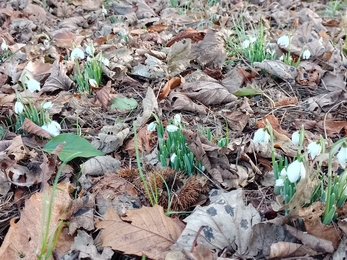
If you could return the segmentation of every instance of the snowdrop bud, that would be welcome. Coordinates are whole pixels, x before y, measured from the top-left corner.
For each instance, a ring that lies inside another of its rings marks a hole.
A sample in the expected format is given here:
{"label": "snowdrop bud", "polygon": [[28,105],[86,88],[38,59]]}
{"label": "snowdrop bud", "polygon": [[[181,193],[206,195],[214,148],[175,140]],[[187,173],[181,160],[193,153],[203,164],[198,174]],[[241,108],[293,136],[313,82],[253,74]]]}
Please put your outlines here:
{"label": "snowdrop bud", "polygon": [[309,144],[307,148],[308,150],[308,154],[310,155],[311,159],[313,159],[320,154],[322,149],[321,145],[316,142],[313,142]]}
{"label": "snowdrop bud", "polygon": [[303,163],[297,160],[296,160],[290,164],[289,165],[287,171],[287,177],[290,182],[293,183],[299,180],[299,178],[304,179],[306,175],[306,170]]}
{"label": "snowdrop bud", "polygon": [[37,90],[38,91],[40,91],[40,84],[37,80],[33,79],[30,79],[26,82],[28,90],[32,93],[33,93]]}
{"label": "snowdrop bud", "polygon": [[109,60],[107,58],[103,57],[101,57],[101,62],[102,62],[104,66],[109,66]]}
{"label": "snowdrop bud", "polygon": [[284,168],[283,168],[280,173],[280,175],[283,179],[284,178],[287,176],[287,170]]}
{"label": "snowdrop bud", "polygon": [[75,48],[71,53],[71,60],[75,61],[74,60],[79,58],[81,59],[84,59],[85,57],[84,53],[81,49],[77,48]]}
{"label": "snowdrop bud", "polygon": [[295,145],[299,145],[300,141],[300,133],[299,131],[295,131],[292,135],[292,143]]}
{"label": "snowdrop bud", "polygon": [[305,59],[309,59],[311,55],[310,51],[309,50],[305,50],[302,55],[302,58]]}
{"label": "snowdrop bud", "polygon": [[166,127],[166,131],[169,132],[176,132],[178,129],[178,127],[174,125],[169,125]]}
{"label": "snowdrop bud", "polygon": [[255,143],[263,143],[267,144],[269,142],[270,136],[267,132],[268,131],[264,128],[262,128],[258,129],[254,134],[253,141]]}
{"label": "snowdrop bud", "polygon": [[47,110],[51,109],[53,105],[52,102],[48,101],[50,102],[46,102],[42,104],[42,108],[46,110]]}
{"label": "snowdrop bud", "polygon": [[107,15],[108,12],[107,11],[104,6],[103,4],[102,6],[102,11],[103,15]]}
{"label": "snowdrop bud", "polygon": [[285,48],[287,48],[289,46],[290,40],[288,36],[287,35],[283,35],[278,39],[277,43],[280,47]]}
{"label": "snowdrop bud", "polygon": [[50,123],[46,124],[44,124],[41,128],[48,132],[52,137],[54,137],[60,134],[61,127],[59,123],[55,121],[51,121]]}
{"label": "snowdrop bud", "polygon": [[342,146],[340,150],[337,155],[337,158],[342,168],[346,168],[347,158],[347,147]]}
{"label": "snowdrop bud", "polygon": [[20,114],[22,113],[24,109],[24,104],[23,106],[22,102],[18,101],[15,103],[14,110],[16,114]]}
{"label": "snowdrop bud", "polygon": [[284,185],[284,180],[281,178],[277,179],[275,182],[275,186],[279,187],[283,187]]}
{"label": "snowdrop bud", "polygon": [[8,47],[4,39],[2,37],[3,42],[2,40],[1,48],[3,51],[7,51],[8,49]]}

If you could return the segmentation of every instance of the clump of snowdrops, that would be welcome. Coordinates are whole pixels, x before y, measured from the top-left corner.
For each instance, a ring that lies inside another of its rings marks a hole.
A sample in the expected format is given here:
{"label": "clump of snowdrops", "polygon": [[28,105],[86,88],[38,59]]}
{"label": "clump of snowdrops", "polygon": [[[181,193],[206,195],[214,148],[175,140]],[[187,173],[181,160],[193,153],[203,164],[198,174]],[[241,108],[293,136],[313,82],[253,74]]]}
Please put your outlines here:
{"label": "clump of snowdrops", "polygon": [[[100,51],[96,56],[95,53],[95,49],[92,42],[86,47],[85,51],[79,48],[74,48],[71,54],[71,60],[75,62],[75,74],[74,78],[76,82],[77,86],[77,93],[92,93],[93,88],[98,88],[100,87],[102,72],[102,65],[109,66],[109,60],[104,57]],[[87,53],[87,60],[82,67],[79,65],[79,59],[85,59],[85,52]]]}
{"label": "clump of snowdrops", "polygon": [[196,168],[204,172],[204,168],[201,163],[197,161],[193,153],[188,148],[186,143],[186,139],[181,130],[183,127],[181,123],[181,117],[179,113],[174,116],[173,122],[168,125],[164,128],[162,123],[157,116],[155,121],[148,125],[148,130],[152,131],[156,130],[158,135],[158,159],[163,167],[169,166],[174,169],[178,171],[186,172],[189,176],[196,172]]}
{"label": "clump of snowdrops", "polygon": [[[253,140],[256,143],[270,143],[272,150],[272,159],[275,182],[275,193],[284,197],[285,204],[288,204],[295,194],[297,185],[300,181],[306,178],[311,178],[306,174],[308,167],[313,167],[314,171],[319,179],[319,183],[313,193],[311,199],[311,203],[319,200],[325,203],[325,210],[322,219],[323,224],[327,225],[337,218],[336,208],[343,206],[347,198],[347,138],[343,138],[334,143],[331,147],[328,153],[328,162],[327,160],[328,170],[326,175],[322,170],[322,162],[318,157],[325,152],[325,140],[321,135],[319,140],[315,142],[310,142],[306,147],[304,144],[305,131],[303,127],[300,131],[293,132],[292,139],[293,144],[298,146],[297,155],[290,164],[287,158],[281,158],[276,161],[274,147],[274,136],[273,129],[268,121],[267,126],[259,129],[255,132]],[[340,165],[344,170],[341,174],[334,173],[332,165],[334,160],[338,161]]]}

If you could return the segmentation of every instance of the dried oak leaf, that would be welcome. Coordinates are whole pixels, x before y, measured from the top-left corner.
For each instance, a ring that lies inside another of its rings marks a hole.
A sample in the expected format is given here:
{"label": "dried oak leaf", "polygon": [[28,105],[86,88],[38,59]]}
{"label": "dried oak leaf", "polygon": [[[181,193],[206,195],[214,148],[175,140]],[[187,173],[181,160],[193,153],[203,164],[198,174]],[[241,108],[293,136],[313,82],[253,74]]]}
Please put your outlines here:
{"label": "dried oak leaf", "polygon": [[158,97],[159,99],[160,100],[167,97],[172,89],[176,88],[180,83],[181,85],[181,78],[177,77],[175,77],[171,79],[166,83]]}
{"label": "dried oak leaf", "polygon": [[[70,88],[73,82],[66,74],[67,70],[66,65],[68,65],[64,62],[60,62],[57,58],[53,64],[52,71],[51,69],[51,74],[47,79],[41,90],[43,92],[52,92],[56,90],[64,90],[68,91]],[[71,41],[70,44],[71,46]]]}
{"label": "dried oak leaf", "polygon": [[164,260],[166,254],[170,251],[170,247],[177,240],[183,229],[183,224],[177,219],[170,218],[165,215],[162,207],[156,205],[153,207],[142,207],[141,209],[129,210],[127,212],[127,217],[120,218],[111,207],[104,216],[104,220],[96,224],[96,228],[101,229],[101,234],[102,246],[110,246],[112,249],[124,252],[126,254],[131,254],[140,256],[145,255],[149,258],[159,260]]}

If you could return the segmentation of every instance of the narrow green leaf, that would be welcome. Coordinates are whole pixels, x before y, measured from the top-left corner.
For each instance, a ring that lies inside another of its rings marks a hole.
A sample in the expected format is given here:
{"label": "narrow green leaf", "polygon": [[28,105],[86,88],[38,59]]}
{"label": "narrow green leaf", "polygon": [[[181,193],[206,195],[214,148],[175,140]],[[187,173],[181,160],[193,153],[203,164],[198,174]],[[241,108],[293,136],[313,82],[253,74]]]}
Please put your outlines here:
{"label": "narrow green leaf", "polygon": [[233,94],[238,97],[248,96],[263,95],[264,93],[261,89],[257,88],[250,88],[244,87],[246,88],[241,88],[237,91],[234,93]]}

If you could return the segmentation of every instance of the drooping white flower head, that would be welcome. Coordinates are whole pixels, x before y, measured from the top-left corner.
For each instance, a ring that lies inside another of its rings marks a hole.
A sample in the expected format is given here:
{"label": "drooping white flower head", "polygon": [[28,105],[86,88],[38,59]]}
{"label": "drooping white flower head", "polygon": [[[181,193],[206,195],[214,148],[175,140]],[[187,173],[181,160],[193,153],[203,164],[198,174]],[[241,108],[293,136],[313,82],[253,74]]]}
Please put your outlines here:
{"label": "drooping white flower head", "polygon": [[169,132],[176,132],[179,128],[177,126],[173,125],[169,125],[166,127],[166,131]]}
{"label": "drooping white flower head", "polygon": [[310,156],[312,160],[313,159],[321,153],[322,148],[320,144],[316,142],[313,142],[309,144],[307,148],[309,156]]}
{"label": "drooping white flower head", "polygon": [[306,170],[304,165],[303,162],[301,162],[297,160],[296,160],[289,164],[287,171],[287,177],[290,182],[293,183],[299,180],[299,178],[304,179],[306,175]]}
{"label": "drooping white flower head", "polygon": [[74,61],[76,59],[84,59],[85,57],[84,52],[79,48],[74,48],[72,52],[71,53],[71,60]]}
{"label": "drooping white flower head", "polygon": [[157,126],[156,122],[150,122],[152,123],[148,124],[147,129],[148,131],[152,131],[156,130],[156,124]]}
{"label": "drooping white flower head", "polygon": [[347,147],[344,147],[344,144],[340,149],[340,150],[337,155],[337,158],[342,168],[346,168],[347,160]]}
{"label": "drooping white flower head", "polygon": [[175,114],[173,121],[173,123],[174,125],[179,126],[181,123],[181,115],[179,114]]}
{"label": "drooping white flower head", "polygon": [[28,79],[30,80],[26,81],[26,83],[28,90],[32,93],[34,93],[36,91],[40,91],[40,84],[37,80],[33,79]]}
{"label": "drooping white flower head", "polygon": [[52,108],[53,107],[53,103],[50,101],[48,102],[46,102],[42,104],[42,108],[46,110],[48,110]]}
{"label": "drooping white flower head", "polygon": [[24,109],[24,104],[23,106],[22,102],[18,101],[15,103],[14,110],[16,114],[20,114],[22,113]]}
{"label": "drooping white flower head", "polygon": [[92,87],[97,88],[98,88],[98,84],[95,79],[89,79],[89,83]]}
{"label": "drooping white flower head", "polygon": [[170,158],[171,163],[174,163],[177,156],[175,153],[173,153]]}
{"label": "drooping white flower head", "polygon": [[267,144],[269,142],[270,136],[267,131],[266,128],[260,128],[254,133],[253,142],[256,143],[263,143]]}
{"label": "drooping white flower head", "polygon": [[104,6],[103,4],[102,6],[102,13],[103,15],[107,15],[108,12],[107,11]]}
{"label": "drooping white flower head", "polygon": [[281,178],[285,178],[287,176],[287,172],[286,168],[283,168],[280,173]]}
{"label": "drooping white flower head", "polygon": [[2,38],[2,41],[1,48],[3,51],[7,51],[8,49],[8,47],[5,40]]}
{"label": "drooping white flower head", "polygon": [[275,181],[275,186],[279,187],[283,187],[284,185],[284,179],[280,178]]}
{"label": "drooping white flower head", "polygon": [[292,135],[292,143],[295,145],[299,145],[300,141],[300,133],[299,131],[295,131]]}
{"label": "drooping white flower head", "polygon": [[45,130],[53,137],[54,137],[60,134],[61,127],[59,123],[55,121],[51,121],[50,123],[46,124],[44,124],[41,128]]}
{"label": "drooping white flower head", "polygon": [[241,47],[242,45],[242,49],[247,49],[249,46],[251,42],[249,41],[251,40],[246,39],[248,40],[243,41]]}
{"label": "drooping white flower head", "polygon": [[280,47],[285,48],[287,48],[289,46],[290,42],[290,40],[288,36],[286,35],[282,35],[277,41],[277,43]]}
{"label": "drooping white flower head", "polygon": [[303,59],[309,59],[311,55],[310,51],[306,49],[303,53],[302,56]]}

